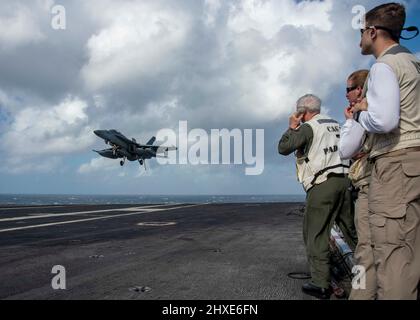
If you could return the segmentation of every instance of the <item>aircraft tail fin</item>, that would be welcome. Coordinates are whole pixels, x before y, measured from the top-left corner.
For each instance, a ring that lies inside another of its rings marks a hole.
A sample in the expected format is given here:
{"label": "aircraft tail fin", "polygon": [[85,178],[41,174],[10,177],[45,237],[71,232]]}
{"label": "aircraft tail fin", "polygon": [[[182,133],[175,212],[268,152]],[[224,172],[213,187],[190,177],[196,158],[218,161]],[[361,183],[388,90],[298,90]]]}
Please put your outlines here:
{"label": "aircraft tail fin", "polygon": [[146,144],[146,145],[150,145],[151,146],[155,143],[156,139],[156,137],[152,137]]}

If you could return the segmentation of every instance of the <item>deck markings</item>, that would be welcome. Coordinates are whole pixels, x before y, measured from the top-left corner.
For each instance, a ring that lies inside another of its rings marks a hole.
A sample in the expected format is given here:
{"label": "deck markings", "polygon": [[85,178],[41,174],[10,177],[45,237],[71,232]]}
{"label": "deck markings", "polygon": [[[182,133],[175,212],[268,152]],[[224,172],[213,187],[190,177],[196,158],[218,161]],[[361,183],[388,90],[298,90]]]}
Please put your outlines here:
{"label": "deck markings", "polygon": [[41,213],[33,215],[16,217],[0,219],[0,222],[6,222],[26,220],[39,219],[43,218],[60,217],[80,215],[86,214],[111,212],[120,211],[132,212],[154,208],[165,206],[168,205],[153,205],[155,206],[135,207],[122,208],[108,209],[101,210],[85,211],[78,212],[58,213]]}
{"label": "deck markings", "polygon": [[4,233],[13,231],[17,231],[31,229],[47,227],[60,225],[64,225],[78,223],[94,221],[99,220],[112,219],[116,218],[125,217],[150,213],[167,211],[181,209],[189,208],[199,206],[203,206],[203,204],[197,204],[193,205],[180,206],[167,208],[158,209],[160,208],[152,209],[153,208],[143,210],[143,211],[120,214],[109,216],[105,216],[92,218],[82,219],[67,221],[52,223],[41,224],[22,227],[13,228],[5,229],[0,230],[0,233]]}

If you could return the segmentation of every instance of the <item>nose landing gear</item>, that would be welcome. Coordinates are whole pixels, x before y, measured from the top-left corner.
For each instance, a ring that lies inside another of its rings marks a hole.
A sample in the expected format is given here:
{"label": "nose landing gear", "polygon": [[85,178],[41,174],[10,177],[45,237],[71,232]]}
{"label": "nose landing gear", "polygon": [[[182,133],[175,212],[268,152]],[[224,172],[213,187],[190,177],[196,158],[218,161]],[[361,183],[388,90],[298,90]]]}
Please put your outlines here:
{"label": "nose landing gear", "polygon": [[144,165],[145,170],[147,170],[146,163],[147,162],[143,159],[140,159],[138,160],[140,165],[143,166]]}

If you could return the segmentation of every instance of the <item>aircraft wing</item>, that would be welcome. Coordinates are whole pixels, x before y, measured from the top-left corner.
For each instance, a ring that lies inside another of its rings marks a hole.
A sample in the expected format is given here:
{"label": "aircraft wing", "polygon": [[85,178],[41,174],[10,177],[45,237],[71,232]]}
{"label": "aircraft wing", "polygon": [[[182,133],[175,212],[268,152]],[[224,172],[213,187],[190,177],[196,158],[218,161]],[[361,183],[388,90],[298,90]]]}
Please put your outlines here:
{"label": "aircraft wing", "polygon": [[150,145],[146,145],[136,144],[137,148],[148,149],[156,150],[160,147],[158,146]]}
{"label": "aircraft wing", "polygon": [[154,150],[158,153],[165,153],[170,151],[174,151],[178,150],[178,148],[174,146],[159,146]]}
{"label": "aircraft wing", "polygon": [[148,145],[143,145],[137,144],[138,149],[139,148],[146,149],[150,149],[158,153],[162,153],[170,151],[174,151],[178,150],[178,148],[173,146],[166,146]]}

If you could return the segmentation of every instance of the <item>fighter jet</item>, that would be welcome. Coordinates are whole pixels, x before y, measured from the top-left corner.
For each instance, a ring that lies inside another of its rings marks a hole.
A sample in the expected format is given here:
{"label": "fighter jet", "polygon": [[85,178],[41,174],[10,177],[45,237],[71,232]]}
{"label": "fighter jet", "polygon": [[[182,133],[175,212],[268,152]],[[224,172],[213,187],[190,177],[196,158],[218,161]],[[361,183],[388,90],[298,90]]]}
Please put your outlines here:
{"label": "fighter jet", "polygon": [[122,159],[119,165],[124,166],[126,160],[133,161],[138,161],[140,165],[144,165],[146,169],[146,159],[157,158],[157,157],[164,158],[168,158],[168,152],[177,150],[177,148],[173,146],[168,147],[164,146],[154,145],[156,138],[154,137],[151,139],[144,145],[137,143],[136,139],[129,139],[118,131],[113,129],[114,130],[98,130],[94,131],[95,135],[96,135],[104,140],[106,144],[110,144],[111,148],[99,151],[93,150],[95,152],[104,157],[112,159]]}

